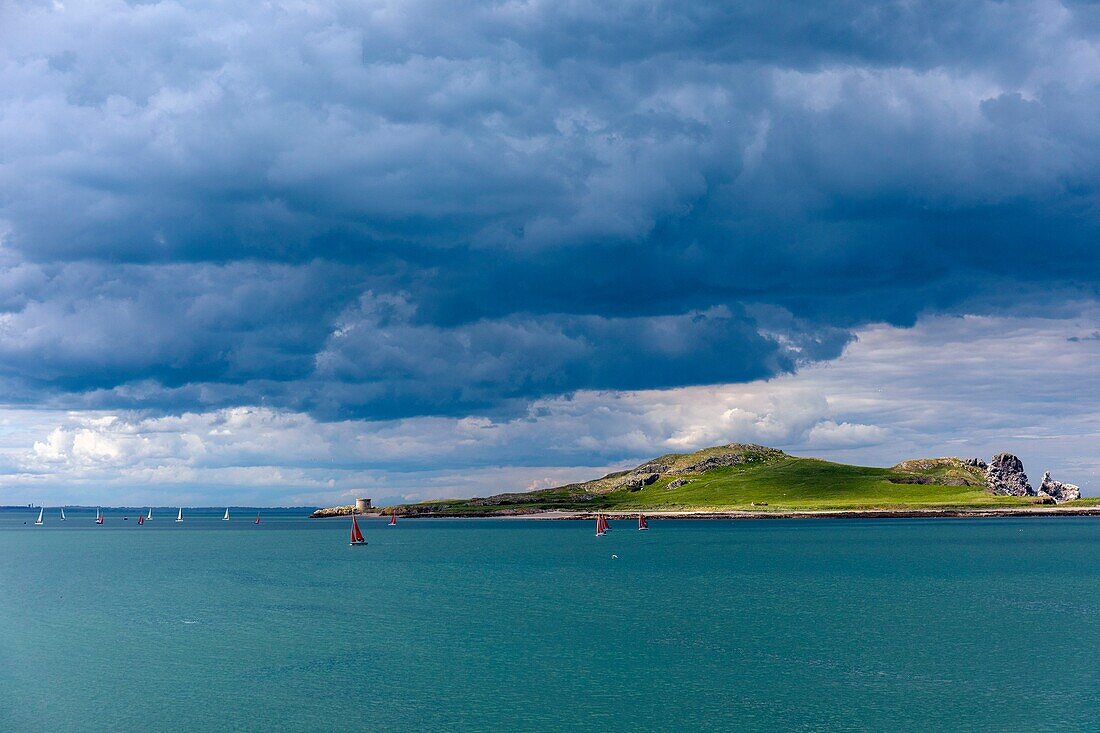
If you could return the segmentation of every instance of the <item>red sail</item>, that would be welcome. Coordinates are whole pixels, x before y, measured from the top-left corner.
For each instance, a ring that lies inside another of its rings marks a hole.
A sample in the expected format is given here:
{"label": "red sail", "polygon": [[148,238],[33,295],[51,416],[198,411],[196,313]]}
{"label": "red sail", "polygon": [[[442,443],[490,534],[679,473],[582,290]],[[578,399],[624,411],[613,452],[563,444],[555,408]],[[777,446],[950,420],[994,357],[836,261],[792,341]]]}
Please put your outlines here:
{"label": "red sail", "polygon": [[352,515],[351,542],[354,544],[360,544],[364,542],[363,536],[360,530],[354,515]]}
{"label": "red sail", "polygon": [[260,516],[258,513],[257,516],[254,522],[254,524],[260,524]]}
{"label": "red sail", "polygon": [[144,515],[141,515],[139,514],[138,524],[140,525],[144,523]]}
{"label": "red sail", "polygon": [[391,520],[389,524],[392,525],[396,525],[397,522],[396,511],[394,510],[391,515]]}
{"label": "red sail", "polygon": [[644,514],[639,514],[638,521],[638,529],[647,529],[648,527],[647,519]]}

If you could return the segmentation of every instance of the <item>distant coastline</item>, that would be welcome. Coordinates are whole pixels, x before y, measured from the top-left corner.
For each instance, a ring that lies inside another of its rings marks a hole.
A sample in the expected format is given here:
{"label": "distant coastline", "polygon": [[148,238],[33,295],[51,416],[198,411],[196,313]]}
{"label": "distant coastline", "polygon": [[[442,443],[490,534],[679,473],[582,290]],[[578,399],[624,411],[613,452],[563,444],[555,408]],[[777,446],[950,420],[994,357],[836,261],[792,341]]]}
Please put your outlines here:
{"label": "distant coastline", "polygon": [[[743,510],[720,510],[706,509],[694,511],[683,510],[631,511],[538,511],[516,510],[509,512],[467,512],[459,514],[428,513],[403,515],[407,518],[434,519],[466,519],[471,518],[537,520],[594,520],[598,512],[614,520],[634,519],[641,512],[651,519],[730,520],[805,519],[831,519],[946,518],[1044,517],[1055,516],[1100,516],[1100,504],[1097,505],[933,508],[910,509],[898,508],[850,510],[747,511]],[[378,512],[356,515],[367,518],[385,519],[390,515]],[[348,517],[350,513],[311,517],[319,519],[334,519]]]}
{"label": "distant coastline", "polygon": [[[599,512],[612,517],[642,514],[655,517],[708,519],[942,517],[1035,516],[1100,516],[1100,497],[1081,498],[1079,486],[1055,480],[1047,471],[1038,485],[1033,487],[1019,458],[1006,452],[989,459],[948,457],[905,460],[889,468],[856,466],[797,456],[761,445],[732,443],[685,454],[659,456],[629,470],[616,472],[590,481],[546,489],[461,499],[439,500],[377,508],[361,506],[358,513],[411,517],[509,517],[543,519],[589,519]],[[355,504],[316,510],[311,517],[320,518],[357,513]]]}

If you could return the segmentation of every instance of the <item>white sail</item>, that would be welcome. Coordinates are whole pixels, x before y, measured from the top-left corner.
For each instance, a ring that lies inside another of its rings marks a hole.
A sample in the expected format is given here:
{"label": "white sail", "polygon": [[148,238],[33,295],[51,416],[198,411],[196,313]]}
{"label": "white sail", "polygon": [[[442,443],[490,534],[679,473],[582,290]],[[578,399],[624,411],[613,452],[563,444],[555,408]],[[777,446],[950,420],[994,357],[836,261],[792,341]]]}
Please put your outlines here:
{"label": "white sail", "polygon": [[62,507],[60,510],[60,521],[65,521],[66,517],[65,516],[64,510]]}
{"label": "white sail", "polygon": [[182,507],[180,507],[178,513],[177,517],[175,521],[178,522],[182,522],[183,520]]}
{"label": "white sail", "polygon": [[223,521],[229,521],[230,519],[230,515],[229,508],[227,507],[224,514]]}
{"label": "white sail", "polygon": [[152,518],[151,506],[147,511],[146,521],[150,521]]}
{"label": "white sail", "polygon": [[44,508],[40,508],[40,512],[38,518],[35,522],[34,524],[37,525],[42,525],[43,523],[43,518]]}

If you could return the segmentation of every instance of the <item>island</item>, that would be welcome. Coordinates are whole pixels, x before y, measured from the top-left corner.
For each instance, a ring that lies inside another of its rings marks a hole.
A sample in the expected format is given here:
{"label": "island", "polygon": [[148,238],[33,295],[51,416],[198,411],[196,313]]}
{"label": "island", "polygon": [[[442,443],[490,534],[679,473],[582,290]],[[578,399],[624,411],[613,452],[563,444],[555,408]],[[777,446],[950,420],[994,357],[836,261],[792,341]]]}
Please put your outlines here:
{"label": "island", "polygon": [[[781,450],[754,444],[731,443],[686,454],[670,454],[655,458],[629,470],[613,473],[590,481],[546,489],[463,499],[438,500],[379,508],[377,514],[410,517],[464,517],[509,516],[540,518],[588,518],[597,513],[616,515],[643,513],[654,517],[749,518],[823,516],[974,516],[1100,514],[1100,497],[1081,498],[1079,487],[1054,480],[1047,471],[1038,487],[1032,486],[1018,457],[1003,452],[988,460],[952,457],[907,460],[888,468],[857,466],[791,455]],[[352,514],[354,505],[316,510],[312,516],[319,518]]]}

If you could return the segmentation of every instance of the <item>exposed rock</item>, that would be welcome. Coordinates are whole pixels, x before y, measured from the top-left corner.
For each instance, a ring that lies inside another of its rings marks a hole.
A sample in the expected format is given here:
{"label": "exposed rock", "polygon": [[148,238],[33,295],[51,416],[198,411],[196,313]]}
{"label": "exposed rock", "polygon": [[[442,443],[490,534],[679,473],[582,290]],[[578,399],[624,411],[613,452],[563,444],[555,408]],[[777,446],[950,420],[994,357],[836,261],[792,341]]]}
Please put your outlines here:
{"label": "exposed rock", "polygon": [[1052,479],[1049,472],[1044,473],[1040,489],[1040,495],[1045,494],[1052,498],[1054,502],[1059,503],[1074,500],[1080,498],[1080,489],[1077,485],[1063,483]]}
{"label": "exposed rock", "polygon": [[669,483],[666,488],[670,490],[689,484],[691,481],[685,478],[680,478],[682,479],[677,479],[670,482]]}
{"label": "exposed rock", "polygon": [[315,510],[310,516],[310,518],[320,518],[340,516],[346,516],[354,513],[359,514],[363,513],[357,512],[354,504],[319,509]]}
{"label": "exposed rock", "polygon": [[670,470],[670,466],[657,462],[650,462],[633,469],[632,473],[652,473],[661,474]]}
{"label": "exposed rock", "polygon": [[970,458],[964,460],[965,465],[966,465],[978,468],[984,471],[988,469],[988,464],[984,460],[977,458]]}
{"label": "exposed rock", "polygon": [[1058,503],[1053,497],[1046,493],[1042,491],[1040,491],[1037,496],[1037,504],[1052,505]]}
{"label": "exposed rock", "polygon": [[1012,454],[1002,453],[993,457],[986,470],[986,480],[994,494],[1008,496],[1034,496],[1038,493],[1030,485],[1021,460]]}
{"label": "exposed rock", "polygon": [[893,469],[899,471],[924,471],[940,469],[948,469],[964,465],[961,459],[950,457],[937,458],[909,459],[896,464]]}
{"label": "exposed rock", "polygon": [[644,486],[652,484],[660,478],[659,473],[651,473],[641,475],[633,476],[622,483],[621,487],[633,492],[641,490]]}
{"label": "exposed rock", "polygon": [[731,444],[716,452],[702,451],[696,454],[700,458],[685,465],[676,465],[671,472],[676,474],[691,473],[699,473],[718,468],[772,460],[784,457],[784,453],[780,450],[754,444]]}
{"label": "exposed rock", "polygon": [[894,471],[903,472],[908,475],[895,475],[887,478],[891,483],[907,484],[928,484],[946,486],[976,486],[983,487],[987,485],[984,471],[968,461],[957,457],[942,457],[938,458],[910,459],[892,466]]}

